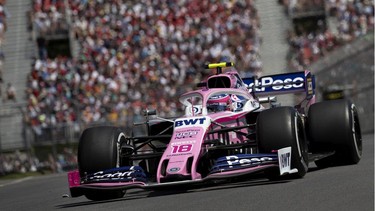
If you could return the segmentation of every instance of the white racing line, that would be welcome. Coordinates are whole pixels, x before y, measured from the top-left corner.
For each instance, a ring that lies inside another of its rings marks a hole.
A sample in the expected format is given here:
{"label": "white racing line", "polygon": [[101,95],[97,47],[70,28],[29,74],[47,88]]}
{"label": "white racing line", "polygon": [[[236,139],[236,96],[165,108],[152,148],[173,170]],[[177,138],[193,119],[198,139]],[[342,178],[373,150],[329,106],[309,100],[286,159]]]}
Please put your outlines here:
{"label": "white racing line", "polygon": [[2,187],[15,184],[23,182],[29,180],[33,178],[33,176],[29,176],[29,177],[22,178],[22,179],[11,180],[4,182],[3,183],[0,179],[0,187]]}

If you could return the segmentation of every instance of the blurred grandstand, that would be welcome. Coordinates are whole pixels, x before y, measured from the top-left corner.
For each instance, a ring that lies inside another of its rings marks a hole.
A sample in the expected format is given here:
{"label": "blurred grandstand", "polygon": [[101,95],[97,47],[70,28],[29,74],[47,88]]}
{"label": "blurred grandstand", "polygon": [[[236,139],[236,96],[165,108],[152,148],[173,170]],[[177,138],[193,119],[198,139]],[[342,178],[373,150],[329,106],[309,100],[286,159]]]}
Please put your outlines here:
{"label": "blurred grandstand", "polygon": [[[260,58],[262,39],[260,28],[261,24],[258,11],[269,9],[267,4],[255,0],[213,1],[184,0],[180,1],[158,0],[124,1],[120,0],[36,0],[32,1],[18,0],[6,1],[0,0],[0,88],[2,100],[0,104],[0,152],[10,152],[17,149],[25,152],[27,159],[21,159],[28,166],[25,171],[35,169],[34,147],[51,146],[51,154],[42,158],[53,171],[59,171],[74,164],[74,151],[63,146],[77,143],[77,139],[83,128],[96,124],[109,124],[127,128],[131,127],[134,121],[141,121],[141,110],[147,108],[157,109],[159,116],[176,116],[181,112],[180,107],[176,102],[176,96],[192,88],[194,84],[200,81],[208,75],[202,68],[206,62],[233,61],[244,76],[258,76],[262,74],[263,65]],[[279,4],[285,8],[286,15],[284,21],[290,21],[292,26],[285,41],[290,44],[286,67],[279,64],[280,69],[303,70],[336,47],[352,41],[372,30],[374,23],[374,3],[366,0],[343,1],[325,0],[279,0]],[[0,172],[10,173],[3,167],[19,162],[13,154],[0,155]],[[263,61],[272,60],[273,55],[268,55]],[[7,89],[13,92],[13,98],[8,94]],[[280,7],[275,0],[273,8]],[[17,167],[6,169],[22,169],[17,163]],[[279,18],[270,15],[270,20]],[[6,89],[5,84],[13,87]]]}

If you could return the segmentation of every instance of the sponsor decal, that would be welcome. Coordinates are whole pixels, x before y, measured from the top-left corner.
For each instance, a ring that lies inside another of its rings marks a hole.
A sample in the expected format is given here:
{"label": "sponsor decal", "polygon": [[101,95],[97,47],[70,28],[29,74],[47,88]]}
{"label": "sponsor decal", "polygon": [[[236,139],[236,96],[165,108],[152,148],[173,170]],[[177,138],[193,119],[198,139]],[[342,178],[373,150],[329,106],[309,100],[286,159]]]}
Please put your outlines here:
{"label": "sponsor decal", "polygon": [[[231,97],[232,101],[240,102],[245,99],[245,98],[241,96],[237,96],[236,94],[232,94]],[[243,99],[240,99],[241,98]]]}
{"label": "sponsor decal", "polygon": [[306,92],[310,95],[312,95],[314,91],[313,90],[313,86],[312,79],[311,78],[307,78],[307,82],[308,86],[307,88],[308,92]]}
{"label": "sponsor decal", "polygon": [[243,109],[244,105],[242,102],[236,102],[232,103],[232,104],[235,111]]}
{"label": "sponsor decal", "polygon": [[250,78],[246,78],[245,77],[244,82],[248,87],[251,93],[252,92],[265,92],[286,91],[290,91],[290,92],[306,90],[307,88],[307,84],[305,89],[305,80],[308,78],[305,76],[305,72],[296,72],[294,73],[282,74],[266,76],[262,77],[258,79]]}
{"label": "sponsor decal", "polygon": [[277,159],[277,154],[236,154],[238,155],[233,155],[222,157],[217,159],[214,165],[211,169],[211,173],[219,172],[228,171],[239,169],[249,168],[262,165],[271,164],[277,164],[278,158]]}
{"label": "sponsor decal", "polygon": [[234,156],[228,156],[226,157],[229,168],[233,168],[234,165],[247,166],[249,165],[260,164],[263,162],[268,161],[273,161],[273,159],[269,157],[261,157],[257,158],[257,157],[246,159],[248,158],[242,158],[242,159],[237,156],[233,155]]}
{"label": "sponsor decal", "polygon": [[[265,89],[269,86],[274,91],[278,91],[284,89],[299,88],[303,87],[304,78],[301,77],[297,77],[293,79],[292,78],[278,79],[275,80],[271,77],[264,77],[259,80],[255,79],[254,83],[249,84],[249,88],[251,88],[255,85],[256,87],[258,86],[262,86],[261,88],[255,88],[255,91],[259,91],[262,92],[267,90]],[[277,85],[279,84],[288,84],[286,85]],[[295,83],[297,82],[302,82],[300,83]],[[291,83],[289,84],[286,83]]]}
{"label": "sponsor decal", "polygon": [[278,152],[279,165],[280,175],[288,174],[293,173],[295,173],[299,171],[296,169],[291,169],[291,147],[287,147],[285,148],[279,149]]}
{"label": "sponsor decal", "polygon": [[175,145],[192,144],[196,143],[196,141],[194,140],[190,140],[192,141],[183,141],[175,142],[171,143],[172,146]]}
{"label": "sponsor decal", "polygon": [[173,167],[175,168],[171,168],[167,171],[173,173],[176,172],[177,172],[181,169],[177,167]]}
{"label": "sponsor decal", "polygon": [[212,96],[211,95],[210,100],[215,100],[222,99],[228,97],[228,94],[220,94]]}
{"label": "sponsor decal", "polygon": [[200,118],[194,118],[179,120],[175,121],[175,127],[187,126],[200,125],[204,124],[206,120],[206,118],[204,117]]}
{"label": "sponsor decal", "polygon": [[177,132],[175,135],[175,139],[182,139],[191,138],[195,138],[197,136],[198,132],[199,131],[194,130],[196,131],[191,131]]}
{"label": "sponsor decal", "polygon": [[103,171],[99,171],[95,173],[87,175],[86,181],[90,182],[91,181],[114,181],[112,180],[121,181],[138,180],[143,181],[147,179],[147,178],[142,168],[138,166],[128,166],[124,167],[112,169],[111,169]]}
{"label": "sponsor decal", "polygon": [[192,155],[192,153],[173,153],[175,154],[170,154],[166,156],[168,157],[181,156],[185,156]]}
{"label": "sponsor decal", "polygon": [[193,109],[193,113],[196,114],[201,112],[201,109],[199,107],[195,106],[191,109]]}
{"label": "sponsor decal", "polygon": [[121,178],[130,176],[135,172],[133,171],[120,172],[112,173],[106,173],[106,174],[102,171],[99,172],[97,172],[93,174],[94,175],[89,178],[90,179],[94,179],[111,178]]}
{"label": "sponsor decal", "polygon": [[290,167],[290,161],[291,153],[289,152],[284,153],[280,154],[280,164],[281,168],[285,168]]}

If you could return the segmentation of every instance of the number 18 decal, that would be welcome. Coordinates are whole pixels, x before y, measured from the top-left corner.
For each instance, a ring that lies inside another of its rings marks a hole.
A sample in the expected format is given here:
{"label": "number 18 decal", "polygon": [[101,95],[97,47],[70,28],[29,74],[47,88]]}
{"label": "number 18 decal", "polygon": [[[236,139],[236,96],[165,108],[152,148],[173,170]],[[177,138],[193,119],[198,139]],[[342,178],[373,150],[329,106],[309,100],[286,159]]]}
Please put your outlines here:
{"label": "number 18 decal", "polygon": [[173,150],[172,148],[172,154],[179,153],[183,153],[190,152],[193,146],[192,144],[185,144],[183,145],[176,145],[172,146]]}

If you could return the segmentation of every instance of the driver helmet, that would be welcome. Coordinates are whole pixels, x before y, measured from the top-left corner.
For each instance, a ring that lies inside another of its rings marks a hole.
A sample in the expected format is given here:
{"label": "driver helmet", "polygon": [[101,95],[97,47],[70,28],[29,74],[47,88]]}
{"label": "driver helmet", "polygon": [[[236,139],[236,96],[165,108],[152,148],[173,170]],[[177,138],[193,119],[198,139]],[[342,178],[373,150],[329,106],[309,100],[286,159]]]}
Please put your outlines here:
{"label": "driver helmet", "polygon": [[207,101],[207,111],[210,112],[228,111],[231,110],[231,104],[232,104],[230,95],[226,94],[218,94],[220,95],[215,95],[210,97]]}

